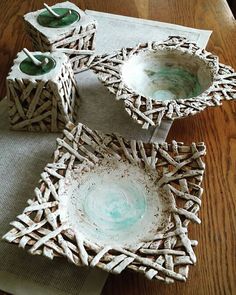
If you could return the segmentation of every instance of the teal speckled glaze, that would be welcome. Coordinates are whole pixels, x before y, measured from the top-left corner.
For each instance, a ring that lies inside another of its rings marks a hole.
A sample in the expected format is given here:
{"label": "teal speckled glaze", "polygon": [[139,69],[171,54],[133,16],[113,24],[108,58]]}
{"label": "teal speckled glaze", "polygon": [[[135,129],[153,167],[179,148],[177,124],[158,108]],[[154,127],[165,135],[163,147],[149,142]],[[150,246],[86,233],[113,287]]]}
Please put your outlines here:
{"label": "teal speckled glaze", "polygon": [[61,220],[69,222],[73,228],[88,239],[102,245],[109,244],[132,245],[139,241],[150,240],[155,234],[158,229],[162,229],[169,218],[169,214],[167,210],[168,205],[162,195],[159,195],[156,185],[156,175],[146,171],[138,166],[122,161],[104,159],[92,170],[77,177],[77,174],[64,188],[64,192],[60,191],[60,205],[62,209]]}
{"label": "teal speckled glaze", "polygon": [[192,54],[180,51],[177,49],[171,49],[173,50],[145,51],[134,55],[126,61],[124,63],[121,68],[121,76],[124,83],[129,89],[138,94],[157,101],[167,101],[192,98],[201,95],[204,91],[208,89],[212,82],[212,74],[204,60]]}
{"label": "teal speckled glaze", "polygon": [[162,100],[174,99],[185,98],[189,98],[197,96],[203,91],[198,80],[197,76],[193,74],[182,68],[173,67],[169,66],[170,67],[163,67],[159,69],[161,70],[155,71],[149,70],[145,70],[145,72],[151,81],[149,87],[154,90],[151,96],[152,98]]}
{"label": "teal speckled glaze", "polygon": [[141,219],[145,212],[146,204],[145,196],[138,184],[131,183],[124,180],[118,180],[117,182],[105,183],[99,179],[94,179],[87,182],[80,187],[82,194],[87,191],[87,196],[84,205],[84,211],[91,222],[95,222],[99,228],[109,232],[110,231],[114,233],[114,231],[119,232],[128,228]]}

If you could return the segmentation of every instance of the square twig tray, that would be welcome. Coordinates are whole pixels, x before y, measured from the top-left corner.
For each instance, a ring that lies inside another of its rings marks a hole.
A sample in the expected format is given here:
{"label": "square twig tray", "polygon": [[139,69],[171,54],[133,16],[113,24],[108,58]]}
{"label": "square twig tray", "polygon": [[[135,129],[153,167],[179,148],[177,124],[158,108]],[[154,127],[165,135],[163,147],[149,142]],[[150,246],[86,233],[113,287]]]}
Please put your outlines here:
{"label": "square twig tray", "polygon": [[201,223],[198,214],[201,204],[202,189],[201,184],[205,166],[202,159],[206,151],[203,143],[187,146],[177,142],[158,144],[132,140],[128,141],[117,135],[105,135],[97,131],[93,131],[81,124],[76,127],[70,122],[64,132],[64,138],[57,140],[58,146],[54,154],[54,159],[52,163],[47,164],[41,176],[40,186],[35,189],[35,196],[28,203],[22,214],[17,216],[17,220],[11,223],[13,228],[3,237],[6,241],[16,243],[22,248],[26,248],[32,254],[44,255],[51,259],[57,256],[63,256],[76,265],[81,266],[96,266],[108,272],[119,273],[127,268],[131,270],[143,273],[148,279],[156,279],[170,283],[176,280],[185,281],[188,276],[189,265],[195,264],[196,258],[193,248],[198,242],[188,237],[188,226],[190,222]]}

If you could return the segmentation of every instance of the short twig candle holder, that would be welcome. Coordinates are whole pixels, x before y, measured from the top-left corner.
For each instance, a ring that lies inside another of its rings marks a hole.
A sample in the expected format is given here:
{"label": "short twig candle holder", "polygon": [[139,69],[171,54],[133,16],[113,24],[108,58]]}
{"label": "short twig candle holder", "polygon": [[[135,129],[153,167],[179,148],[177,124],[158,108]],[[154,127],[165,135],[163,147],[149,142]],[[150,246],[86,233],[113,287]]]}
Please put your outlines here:
{"label": "short twig candle holder", "polygon": [[28,13],[24,17],[27,32],[31,38],[35,49],[43,52],[50,51],[55,51],[55,50],[63,52],[69,56],[72,67],[75,72],[85,69],[88,61],[94,52],[95,46],[96,22],[93,18],[86,14],[70,1],[56,4],[51,7],[45,4],[45,8],[37,11]]}
{"label": "short twig candle holder", "polygon": [[229,100],[236,99],[236,74],[231,67],[219,63],[218,57],[197,46],[196,44],[189,42],[184,37],[172,36],[165,41],[161,42],[150,42],[143,44],[139,44],[133,48],[124,48],[112,54],[107,54],[100,56],[94,56],[94,60],[90,60],[90,66],[95,72],[100,80],[108,89],[113,94],[115,99],[123,101],[125,109],[131,117],[145,129],[149,128],[149,126],[159,126],[163,119],[174,119],[196,114],[209,106],[220,106],[223,99]]}
{"label": "short twig candle holder", "polygon": [[11,129],[16,130],[35,131],[56,132],[62,130],[68,121],[75,121],[76,117],[77,107],[78,93],[73,71],[68,58],[64,53],[58,52],[48,53],[36,52],[32,53],[25,49],[18,53],[7,79],[7,96],[9,107],[9,117]]}
{"label": "short twig candle holder", "polygon": [[7,241],[18,244],[22,248],[28,249],[31,254],[44,255],[51,259],[57,256],[65,257],[71,262],[78,266],[98,267],[106,271],[117,274],[126,269],[142,273],[149,279],[157,279],[168,283],[187,280],[189,267],[197,262],[194,249],[198,242],[189,238],[188,227],[191,222],[200,223],[198,212],[201,206],[202,192],[201,184],[205,166],[202,159],[206,151],[204,143],[192,143],[189,147],[174,141],[170,144],[145,143],[141,141],[127,140],[116,134],[107,135],[93,130],[81,124],[75,126],[69,123],[64,131],[63,139],[57,139],[58,147],[54,154],[54,161],[46,166],[41,176],[40,187],[36,187],[34,198],[29,201],[23,213],[17,216],[17,220],[11,223],[13,228],[2,237]]}

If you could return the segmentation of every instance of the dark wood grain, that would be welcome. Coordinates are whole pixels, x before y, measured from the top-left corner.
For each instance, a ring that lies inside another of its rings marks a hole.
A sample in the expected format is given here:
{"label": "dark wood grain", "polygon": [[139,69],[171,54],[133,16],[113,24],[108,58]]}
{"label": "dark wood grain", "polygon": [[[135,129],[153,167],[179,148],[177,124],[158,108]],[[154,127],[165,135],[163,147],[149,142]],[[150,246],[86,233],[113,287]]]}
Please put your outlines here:
{"label": "dark wood grain", "polygon": [[[236,107],[235,102],[224,102],[223,107],[219,108],[209,109],[196,116],[181,120],[175,121],[168,137],[170,141],[174,139],[188,143],[195,141],[205,141],[208,151],[206,159],[207,168],[204,183],[205,191],[200,216],[203,224],[199,226],[192,226],[189,234],[200,242],[196,250],[198,260],[196,266],[191,268],[189,280],[185,283],[177,283],[173,285],[164,285],[155,281],[148,281],[140,275],[132,273],[127,271],[118,276],[110,275],[102,293],[104,295],[134,295],[138,294],[149,295],[159,294],[194,295],[236,294],[236,202],[235,192],[236,188]],[[99,1],[93,0],[72,1],[83,9],[86,8],[101,11],[174,23],[197,28],[214,30],[206,49],[218,55],[221,61],[236,68],[236,24],[233,16],[225,0],[134,0],[124,1],[118,0],[114,1],[108,0]],[[42,7],[43,0],[0,0],[0,26],[1,32],[0,43],[1,76],[0,85],[1,97],[5,95],[5,79],[16,53],[25,46],[32,48],[23,30],[22,17],[25,13]],[[48,0],[49,5],[56,2]]]}

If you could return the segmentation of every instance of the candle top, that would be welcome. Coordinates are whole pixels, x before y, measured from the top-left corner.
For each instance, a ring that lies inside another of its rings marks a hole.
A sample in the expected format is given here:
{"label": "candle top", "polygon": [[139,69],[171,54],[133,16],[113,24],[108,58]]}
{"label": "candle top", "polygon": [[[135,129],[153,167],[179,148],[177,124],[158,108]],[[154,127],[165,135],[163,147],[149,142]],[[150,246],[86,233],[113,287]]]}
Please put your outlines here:
{"label": "candle top", "polygon": [[40,25],[44,27],[55,28],[62,28],[70,25],[75,23],[76,22],[80,19],[80,16],[78,12],[74,10],[70,9],[71,13],[66,15],[67,11],[68,13],[69,8],[52,8],[52,9],[55,13],[59,15],[64,15],[65,13],[65,16],[61,18],[58,18],[53,15],[47,10],[46,9],[38,15],[37,20]]}
{"label": "candle top", "polygon": [[46,57],[48,60],[49,61],[45,64],[41,66],[39,65],[37,65],[28,57],[21,62],[19,67],[22,72],[28,75],[36,76],[43,75],[50,72],[56,65],[56,63],[54,59],[48,56],[42,55],[37,55],[39,54],[33,56],[42,63],[45,59]]}
{"label": "candle top", "polygon": [[[87,14],[73,3],[66,1],[67,2],[58,3],[52,6],[45,8],[28,13],[24,15],[24,19],[26,23],[27,23],[33,28],[41,34],[46,37],[46,38],[50,44],[54,43],[65,38],[65,34],[67,36],[74,33],[74,30],[79,31],[80,27],[88,27],[89,25],[93,26],[97,23],[95,19],[91,16]],[[72,23],[66,26],[54,27],[44,26],[39,23],[38,19],[40,15],[50,15],[49,20],[64,23],[68,17],[72,18],[74,15],[76,12],[76,20]],[[57,9],[66,9],[61,13],[56,13]],[[55,14],[60,16],[57,17],[56,18]],[[72,12],[68,13],[69,9]],[[49,12],[51,9],[53,13]]]}
{"label": "candle top", "polygon": [[[7,80],[14,80],[18,79],[20,80],[24,79],[29,80],[34,82],[32,83],[36,83],[39,81],[57,81],[61,76],[62,69],[70,62],[68,56],[63,53],[58,51],[48,52],[43,53],[39,51],[29,52],[24,49],[19,52],[14,60],[13,64],[7,76]],[[30,53],[34,57],[30,57]]]}

